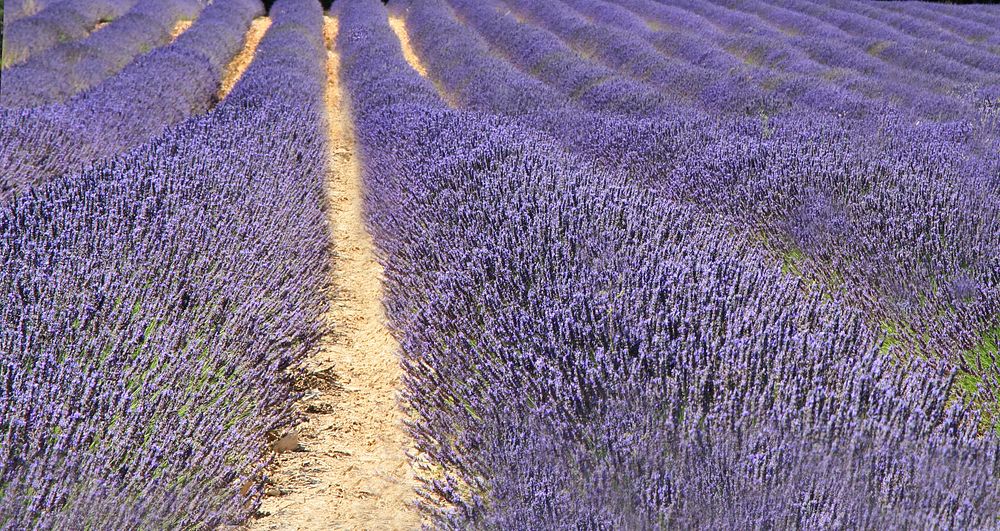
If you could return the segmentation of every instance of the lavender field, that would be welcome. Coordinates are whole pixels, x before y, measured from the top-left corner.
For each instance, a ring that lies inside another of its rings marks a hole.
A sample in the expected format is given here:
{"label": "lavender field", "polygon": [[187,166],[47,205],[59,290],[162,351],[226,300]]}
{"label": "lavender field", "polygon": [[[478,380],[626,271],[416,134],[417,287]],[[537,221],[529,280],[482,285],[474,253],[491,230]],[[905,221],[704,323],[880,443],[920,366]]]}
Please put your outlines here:
{"label": "lavender field", "polygon": [[327,6],[312,0],[43,0],[6,2],[0,84],[0,529],[1000,529],[1000,5],[851,0],[338,0]]}

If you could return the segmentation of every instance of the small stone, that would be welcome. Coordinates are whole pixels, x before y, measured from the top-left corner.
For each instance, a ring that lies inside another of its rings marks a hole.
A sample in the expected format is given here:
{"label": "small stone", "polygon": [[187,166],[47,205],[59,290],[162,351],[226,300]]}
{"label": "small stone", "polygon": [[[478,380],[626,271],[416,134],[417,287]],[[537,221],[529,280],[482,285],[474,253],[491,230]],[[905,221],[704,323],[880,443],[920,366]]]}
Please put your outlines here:
{"label": "small stone", "polygon": [[324,414],[329,413],[333,411],[333,407],[329,404],[325,403],[321,403],[317,404],[313,404],[307,405],[305,409],[306,413],[314,413]]}
{"label": "small stone", "polygon": [[299,450],[301,448],[298,434],[293,432],[288,434],[287,434],[276,441],[273,445],[273,450],[278,453],[282,453],[286,452]]}

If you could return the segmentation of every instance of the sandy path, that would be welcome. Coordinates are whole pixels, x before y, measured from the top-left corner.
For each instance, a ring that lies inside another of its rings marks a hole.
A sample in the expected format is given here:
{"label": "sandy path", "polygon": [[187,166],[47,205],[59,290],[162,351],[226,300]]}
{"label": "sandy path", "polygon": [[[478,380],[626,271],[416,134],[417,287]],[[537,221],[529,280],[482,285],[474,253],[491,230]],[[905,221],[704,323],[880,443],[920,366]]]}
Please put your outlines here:
{"label": "sandy path", "polygon": [[407,62],[423,77],[428,77],[428,73],[426,68],[414,50],[410,42],[407,31],[405,27],[405,22],[401,17],[395,16],[389,16],[389,23],[392,29],[400,41],[403,55]]}
{"label": "sandy path", "polygon": [[188,29],[192,26],[194,20],[188,20],[180,20],[176,22],[171,32],[171,37],[170,41],[171,43],[175,40]]}
{"label": "sandy path", "polygon": [[217,97],[220,101],[225,98],[235,85],[252,61],[258,45],[271,24],[271,19],[267,17],[258,17],[252,21],[244,39],[243,48],[228,64],[224,73]]}
{"label": "sandy path", "polygon": [[[381,298],[382,268],[375,259],[372,242],[363,222],[362,180],[347,102],[338,82],[339,58],[332,50],[328,54],[328,82],[326,98],[329,115],[331,172],[327,181],[328,211],[337,256],[334,262],[335,283],[338,290],[329,318],[337,332],[308,364],[315,381],[302,405],[308,420],[299,430],[301,451],[278,454],[273,485],[269,487],[260,512],[269,513],[249,523],[251,530],[353,530],[414,529],[421,525],[419,513],[411,504],[415,497],[416,481],[407,456],[411,442],[402,425],[402,414],[397,404],[401,373],[397,356],[398,346],[386,328]],[[325,30],[328,48],[332,49],[338,26],[328,17]],[[336,384],[329,383],[331,370],[335,371]]]}

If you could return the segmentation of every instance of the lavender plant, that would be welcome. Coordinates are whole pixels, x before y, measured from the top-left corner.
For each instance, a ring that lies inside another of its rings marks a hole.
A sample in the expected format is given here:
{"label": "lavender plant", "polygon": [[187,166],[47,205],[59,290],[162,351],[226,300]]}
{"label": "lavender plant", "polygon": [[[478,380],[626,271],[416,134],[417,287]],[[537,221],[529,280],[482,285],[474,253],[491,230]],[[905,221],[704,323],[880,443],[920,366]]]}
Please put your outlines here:
{"label": "lavender plant", "polygon": [[579,56],[550,33],[518,23],[515,19],[493,2],[473,2],[455,1],[450,4],[467,25],[475,28],[492,47],[502,53],[504,58],[522,70],[529,72],[555,89],[569,96],[570,100],[590,110],[611,110],[619,113],[639,116],[665,113],[675,103],[651,87],[618,75],[610,69],[581,60]]}
{"label": "lavender plant", "polygon": [[758,87],[761,72],[752,69],[740,68],[736,71],[728,70],[729,75],[702,65],[673,57],[664,56],[652,45],[630,34],[590,23],[569,7],[559,2],[547,3],[515,2],[505,2],[521,15],[552,32],[578,49],[584,50],[602,63],[627,75],[665,90],[675,98],[693,98],[704,106],[741,114],[755,114],[762,109],[775,109],[781,104]]}
{"label": "lavender plant", "polygon": [[[787,262],[806,262],[790,266],[848,293],[855,304],[866,309],[872,325],[884,328],[896,341],[905,340],[919,356],[932,355],[995,380],[995,364],[985,363],[971,369],[964,353],[981,341],[981,334],[996,327],[998,308],[995,274],[997,208],[993,201],[999,159],[987,146],[996,144],[996,129],[974,130],[969,122],[913,124],[909,113],[888,107],[875,122],[805,110],[765,119],[698,118],[698,113],[674,113],[639,122],[566,110],[568,100],[546,95],[525,108],[510,104],[508,92],[517,89],[521,101],[534,93],[525,73],[498,64],[483,45],[463,31],[440,4],[429,0],[410,4],[408,15],[415,44],[426,51],[425,60],[442,84],[457,91],[465,107],[513,116],[521,123],[552,133],[570,150],[625,169],[645,185],[657,187],[666,196],[696,203],[738,220],[776,246]],[[945,231],[915,230],[910,219],[930,213],[928,219],[951,227]],[[956,297],[951,286],[966,285],[966,296]],[[904,162],[885,167],[885,156]],[[870,162],[880,168],[864,168]]]}
{"label": "lavender plant", "polygon": [[[848,94],[855,93],[850,107],[841,102],[839,112],[878,114],[885,112],[878,106],[872,107],[874,103],[901,102],[924,117],[953,116],[961,112],[962,101],[939,94],[931,96],[925,91],[915,90],[933,80],[940,84],[948,84],[942,77],[915,75],[905,69],[893,68],[865,53],[874,41],[859,42],[822,21],[808,18],[777,6],[743,3],[745,10],[754,11],[758,18],[756,24],[751,17],[745,21],[758,31],[726,34],[704,30],[697,33],[710,37],[708,41],[731,56],[770,70],[772,78],[766,82],[813,107],[822,107],[825,101],[836,101],[844,97],[816,87],[825,83],[834,85]],[[603,1],[574,1],[573,5],[583,13],[636,34],[643,35],[659,48],[674,54],[678,47],[688,51],[687,40],[677,37],[678,31],[650,31],[640,14],[660,21],[673,19],[673,12],[666,14],[656,10],[655,2],[629,2],[629,6],[636,14],[632,15]],[[735,13],[733,9],[716,6],[704,16],[709,21]],[[770,31],[766,33],[757,30],[765,22],[783,32]],[[870,76],[871,70],[878,70],[878,76]],[[714,24],[703,24],[708,28],[714,28]],[[864,98],[857,101],[858,93]]]}
{"label": "lavender plant", "polygon": [[[677,122],[661,128],[635,120],[606,121],[605,147],[615,135],[657,148],[656,155],[617,166],[597,156],[575,157],[556,128],[525,128],[523,118],[567,104],[546,92],[522,106],[478,75],[532,87],[507,66],[475,74],[482,46],[460,35],[431,1],[414,0],[406,14],[410,35],[434,77],[472,112],[450,110],[434,96],[432,85],[407,68],[377,2],[340,2],[341,36],[338,40],[365,160],[370,222],[386,263],[387,307],[402,344],[413,435],[433,464],[424,474],[424,506],[439,528],[521,528],[992,527],[1000,516],[998,439],[983,431],[978,408],[954,399],[965,392],[955,365],[903,356],[902,346],[887,338],[852,294],[871,294],[871,283],[853,292],[831,282],[812,285],[753,233],[762,228],[817,245],[804,251],[819,257],[861,230],[845,218],[841,201],[863,185],[848,185],[842,172],[866,159],[877,165],[876,148],[910,155],[909,168],[933,169],[915,206],[931,197],[956,200],[962,206],[934,208],[930,218],[944,220],[953,207],[972,213],[954,243],[993,233],[973,228],[994,219],[972,199],[996,182],[966,181],[970,136],[947,136],[948,126],[925,127],[919,143],[862,148],[851,122],[810,113],[811,125],[779,120],[771,132],[748,120]],[[886,168],[881,171],[855,170],[877,189],[899,182],[875,195],[902,198],[915,175]],[[921,151],[931,139],[949,139],[951,174]],[[982,279],[990,278],[992,240],[973,250]],[[786,214],[763,213],[751,224],[741,221],[747,210],[791,207]],[[483,31],[509,57],[515,49],[484,23]],[[918,258],[949,256],[942,238]],[[477,17],[476,7],[456,2],[458,12]],[[988,281],[972,289],[978,298],[992,290]],[[876,219],[890,211],[888,203],[867,213]],[[754,196],[738,199],[744,185],[754,187]],[[978,300],[984,313],[997,306]],[[816,175],[831,175],[828,189]],[[830,156],[815,152],[827,142]],[[903,129],[895,118],[882,124]],[[662,132],[655,144],[644,137]]]}
{"label": "lavender plant", "polygon": [[[126,151],[164,132],[168,127],[212,108],[225,65],[240,50],[249,22],[263,10],[260,0],[220,0],[206,8],[194,25],[170,45],[152,50],[109,79],[61,104],[29,109],[0,109],[0,166],[4,172],[0,181],[0,197],[6,197],[46,180],[81,171],[94,161]],[[150,84],[150,78],[163,81]]]}
{"label": "lavender plant", "polygon": [[[341,25],[336,44],[362,153],[367,221],[385,268],[385,304],[405,368],[403,401],[422,462],[420,504],[433,526],[448,529],[994,528],[1000,523],[1000,129],[996,9],[834,0],[617,1],[393,0],[430,78],[407,65],[381,2],[341,0],[332,8]],[[62,104],[0,111],[0,159],[5,197],[0,213],[0,528],[208,528],[244,522],[257,506],[268,455],[265,436],[294,423],[292,380],[321,332],[331,253],[323,208],[325,55],[319,6],[314,0],[279,0],[270,12],[273,21],[249,69],[222,103],[212,100],[217,79],[261,6],[257,0],[216,0],[176,42],[143,55],[99,83],[136,54],[129,15],[71,47],[102,41],[113,47],[74,65],[53,59],[51,72],[73,72],[93,85]],[[28,78],[70,46],[45,44],[4,79]],[[131,12],[168,22],[182,4],[142,4]],[[0,98],[32,98],[64,89],[19,86]]]}
{"label": "lavender plant", "polygon": [[48,4],[48,0],[7,0],[4,7],[4,15],[3,24],[9,24],[19,19],[36,14]]}
{"label": "lavender plant", "polygon": [[4,89],[0,94],[0,106],[11,108],[24,108],[62,101],[74,94],[90,88],[122,69],[137,56],[169,41],[175,23],[183,19],[194,19],[203,7],[198,0],[151,1],[139,2],[124,15],[83,39],[61,44],[34,56],[27,62],[10,68],[4,72]]}
{"label": "lavender plant", "polygon": [[4,68],[24,61],[30,56],[60,43],[85,37],[99,22],[113,19],[125,13],[137,0],[61,0],[49,3],[36,14],[15,20],[5,28],[3,54],[0,63]]}

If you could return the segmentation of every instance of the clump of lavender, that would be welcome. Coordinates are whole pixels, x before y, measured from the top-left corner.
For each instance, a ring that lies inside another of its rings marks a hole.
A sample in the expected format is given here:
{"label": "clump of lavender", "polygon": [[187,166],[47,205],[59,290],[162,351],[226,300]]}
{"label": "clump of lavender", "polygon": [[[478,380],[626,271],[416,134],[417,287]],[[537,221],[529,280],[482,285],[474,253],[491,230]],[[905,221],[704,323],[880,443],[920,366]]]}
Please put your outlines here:
{"label": "clump of lavender", "polygon": [[81,39],[62,43],[50,49],[34,55],[26,62],[7,69],[3,72],[4,85],[0,93],[0,106],[8,108],[27,108],[62,101],[74,94],[92,87],[122,69],[138,55],[169,42],[176,21],[195,19],[204,6],[199,0],[144,0],[138,2],[127,12],[99,30]]}
{"label": "clump of lavender", "polygon": [[[755,116],[725,126],[690,114],[665,125],[611,118],[601,125],[575,108],[579,120],[541,122],[532,112],[568,117],[548,91],[526,106],[511,109],[533,81],[499,82],[524,73],[476,69],[481,43],[444,32],[437,3],[430,0],[411,4],[411,36],[443,86],[458,91],[458,104],[483,113],[448,110],[428,83],[406,68],[381,8],[373,2],[345,2],[338,10],[342,26],[339,42],[363,146],[371,225],[386,262],[387,307],[402,344],[413,435],[432,464],[424,473],[423,505],[442,528],[533,528],[964,527],[991,527],[1000,515],[1000,447],[975,408],[955,399],[965,383],[954,365],[908,359],[877,325],[853,292],[833,284],[811,284],[755,235],[762,228],[807,244],[799,252],[849,264],[836,246],[867,244],[853,228],[859,217],[833,160],[810,158],[809,163],[830,172],[810,190],[800,186],[809,174],[795,172],[792,137],[805,131],[772,121],[765,136]],[[658,148],[656,159],[625,152],[636,167],[621,167],[581,149],[568,123],[581,124],[600,146],[625,147],[630,140]],[[931,196],[943,203],[973,196],[954,172],[950,193]],[[968,225],[955,224],[969,236],[990,219],[984,207]],[[882,186],[886,194],[905,178],[899,173]],[[756,170],[748,184],[739,181],[743,168]],[[814,136],[839,141],[832,127]],[[989,243],[975,247],[984,265]],[[857,143],[836,145],[849,157]],[[943,126],[927,132],[940,138],[949,134]],[[971,276],[954,290],[968,294]],[[454,62],[460,48],[473,52]]]}
{"label": "clump of lavender", "polygon": [[0,211],[0,443],[0,528],[207,528],[243,522],[259,505],[261,476],[270,456],[266,435],[294,423],[295,369],[321,333],[330,252],[321,192],[325,169],[322,105],[325,77],[320,6],[304,0],[281,0],[272,11],[273,22],[252,63],[229,97],[209,115],[189,122],[127,154],[101,162],[81,174],[50,182],[8,203]]}
{"label": "clump of lavender", "polygon": [[[1000,285],[997,281],[1000,222],[996,175],[1000,170],[997,127],[980,110],[997,80],[979,44],[935,47],[930,61],[916,61],[906,46],[878,47],[884,61],[856,48],[872,44],[862,36],[927,47],[926,32],[820,7],[815,10],[798,4],[773,7],[754,1],[726,7],[700,3],[675,4],[690,17],[684,24],[640,0],[619,7],[600,0],[537,3],[509,0],[471,6],[461,0],[415,0],[394,2],[409,24],[411,38],[435,79],[462,108],[493,114],[552,136],[563,147],[600,165],[628,173],[637,186],[655,188],[664,199],[686,202],[729,219],[782,258],[787,269],[845,296],[851,305],[863,310],[870,327],[881,329],[903,358],[931,358],[988,381],[1000,376],[994,363],[969,366],[964,355],[980,343],[983,334],[1000,324]],[[634,95],[664,82],[663,75],[678,75],[677,86],[689,88],[637,115],[628,98],[584,99],[573,84],[589,63],[578,52],[612,70],[603,82],[620,81],[619,88],[635,87]],[[706,78],[702,60],[719,51],[757,59]],[[700,37],[684,54],[665,41],[665,33],[643,21],[654,19]],[[806,18],[815,17],[817,39],[789,38],[787,32],[804,32]],[[950,288],[956,281],[972,287],[964,297],[955,298]],[[987,404],[1000,399],[997,389],[988,387]],[[556,56],[564,62],[557,68],[546,68],[546,61]],[[542,27],[521,31],[521,19]],[[572,45],[576,60],[562,52]],[[553,34],[566,44],[552,44]],[[874,95],[871,86],[887,89]]]}
{"label": "clump of lavender", "polygon": [[[0,165],[4,172],[0,177],[0,200],[47,180],[82,171],[97,160],[116,155],[137,147],[163,133],[171,126],[208,111],[215,105],[216,93],[226,64],[239,51],[247,28],[254,17],[264,12],[260,0],[219,0],[206,8],[192,26],[173,42],[142,55],[116,74],[62,103],[26,109],[0,109]],[[28,89],[12,88],[12,98]],[[33,83],[15,76],[12,82]],[[151,84],[150,79],[162,80]]]}
{"label": "clump of lavender", "polygon": [[57,45],[58,43],[85,37],[99,21],[117,18],[129,10],[138,0],[52,0],[46,2],[36,13],[13,20],[4,28],[2,61],[4,68],[24,61],[34,54]]}
{"label": "clump of lavender", "polygon": [[[342,0],[333,7],[342,24],[337,43],[363,155],[369,225],[384,260],[387,312],[401,344],[411,433],[428,463],[419,495],[431,523],[443,528],[993,528],[1000,519],[1000,367],[1000,232],[996,100],[1000,11],[961,7],[856,2],[584,0],[554,1],[394,0],[434,82],[408,67],[381,5],[373,0]],[[0,211],[0,527],[208,527],[244,521],[259,501],[259,479],[268,461],[264,435],[292,423],[292,380],[298,363],[320,335],[329,253],[322,199],[324,55],[319,4],[309,0],[279,0],[254,62],[226,100],[202,117],[175,125],[212,107],[218,74],[261,5],[255,0],[217,0],[175,44],[149,54],[63,105],[0,113],[4,196],[21,189]],[[86,27],[87,13],[67,13],[66,27]],[[32,54],[55,44],[41,31]]]}

